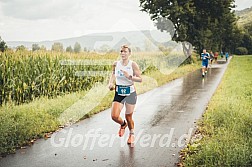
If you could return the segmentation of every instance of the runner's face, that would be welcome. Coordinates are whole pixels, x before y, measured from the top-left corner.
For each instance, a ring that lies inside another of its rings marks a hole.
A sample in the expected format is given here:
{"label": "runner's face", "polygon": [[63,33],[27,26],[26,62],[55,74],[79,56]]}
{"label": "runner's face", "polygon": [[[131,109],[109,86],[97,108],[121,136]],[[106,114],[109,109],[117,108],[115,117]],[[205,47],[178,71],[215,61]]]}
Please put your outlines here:
{"label": "runner's face", "polygon": [[120,52],[120,53],[122,60],[127,60],[128,59],[130,54],[128,49],[126,48],[122,48]]}

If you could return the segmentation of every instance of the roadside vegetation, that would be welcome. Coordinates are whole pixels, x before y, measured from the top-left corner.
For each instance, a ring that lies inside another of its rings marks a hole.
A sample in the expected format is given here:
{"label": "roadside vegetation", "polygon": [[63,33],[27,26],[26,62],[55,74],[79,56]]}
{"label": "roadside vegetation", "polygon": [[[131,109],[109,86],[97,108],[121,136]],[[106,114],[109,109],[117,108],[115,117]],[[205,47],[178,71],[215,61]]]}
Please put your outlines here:
{"label": "roadside vegetation", "polygon": [[212,98],[202,119],[198,123],[198,128],[194,137],[190,144],[181,152],[184,166],[188,166],[192,167],[199,166],[211,167],[222,166],[241,166],[245,167],[252,166],[252,99],[252,65],[252,56],[245,56],[241,57],[235,56],[230,63],[226,72],[216,92]]}

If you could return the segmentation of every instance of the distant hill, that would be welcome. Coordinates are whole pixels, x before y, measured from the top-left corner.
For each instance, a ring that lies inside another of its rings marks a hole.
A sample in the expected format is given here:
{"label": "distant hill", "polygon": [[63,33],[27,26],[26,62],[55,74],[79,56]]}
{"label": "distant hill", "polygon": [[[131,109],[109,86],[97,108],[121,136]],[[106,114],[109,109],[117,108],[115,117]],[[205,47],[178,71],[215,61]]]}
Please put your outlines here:
{"label": "distant hill", "polygon": [[7,45],[12,48],[22,45],[30,49],[32,48],[32,44],[39,44],[40,46],[44,45],[47,49],[51,49],[51,47],[55,42],[59,42],[63,44],[64,48],[70,46],[74,47],[74,44],[77,42],[81,44],[82,49],[85,48],[89,50],[95,50],[101,48],[102,46],[106,46],[112,49],[117,50],[119,49],[122,44],[126,44],[134,46],[134,48],[139,48],[137,49],[146,50],[146,46],[154,48],[161,44],[165,45],[166,46],[175,46],[176,44],[175,42],[171,41],[170,36],[166,33],[162,33],[156,30],[151,31],[145,30],[143,31],[137,31],[119,32],[92,34],[81,36],[79,37],[63,39],[51,41],[32,42],[20,41],[6,41]]}
{"label": "distant hill", "polygon": [[[33,44],[39,44],[40,46],[44,45],[47,49],[51,49],[52,43],[58,42],[63,43],[64,49],[69,46],[73,47],[76,42],[80,43],[82,49],[87,48],[85,49],[92,50],[97,50],[103,46],[107,46],[117,51],[122,44],[128,44],[145,51],[147,44],[153,48],[154,48],[161,44],[172,47],[177,45],[171,40],[169,36],[168,38],[166,33],[161,33],[157,31],[152,31],[144,30],[142,31],[135,31],[121,32],[101,33],[85,35],[78,37],[64,39],[49,41],[35,41],[31,42],[23,41],[6,41],[7,45],[12,48],[14,48],[18,46],[23,45],[29,49],[31,49]],[[242,27],[247,24],[252,23],[252,7],[239,11],[235,11],[235,13],[239,19],[238,20],[238,25]],[[155,34],[155,38],[152,37],[151,34]],[[152,50],[154,49],[149,49]]]}
{"label": "distant hill", "polygon": [[243,26],[247,24],[252,23],[252,7],[239,11],[237,11],[235,12],[238,17],[239,17],[238,24],[239,26]]}

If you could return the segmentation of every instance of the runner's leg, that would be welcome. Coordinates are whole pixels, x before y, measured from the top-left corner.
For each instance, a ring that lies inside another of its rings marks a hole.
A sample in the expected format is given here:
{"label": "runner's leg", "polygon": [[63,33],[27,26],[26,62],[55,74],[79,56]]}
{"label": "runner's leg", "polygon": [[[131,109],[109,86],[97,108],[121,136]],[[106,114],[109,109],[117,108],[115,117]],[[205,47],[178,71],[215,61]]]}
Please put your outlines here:
{"label": "runner's leg", "polygon": [[120,116],[120,114],[123,107],[123,104],[119,102],[114,101],[112,104],[111,118],[116,122],[121,125],[125,122],[123,120]]}
{"label": "runner's leg", "polygon": [[128,104],[126,102],[126,111],[125,115],[128,125],[128,127],[130,131],[130,133],[127,143],[130,144],[134,143],[134,123],[133,118],[132,118],[135,106],[136,105]]}

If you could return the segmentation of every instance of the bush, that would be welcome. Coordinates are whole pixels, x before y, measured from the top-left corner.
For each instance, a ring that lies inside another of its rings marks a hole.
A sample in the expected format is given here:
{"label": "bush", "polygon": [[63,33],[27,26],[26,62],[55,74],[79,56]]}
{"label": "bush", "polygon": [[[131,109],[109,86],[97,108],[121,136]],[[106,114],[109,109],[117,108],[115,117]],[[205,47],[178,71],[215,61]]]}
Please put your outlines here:
{"label": "bush", "polygon": [[0,51],[3,52],[8,48],[4,40],[3,41],[0,35]]}
{"label": "bush", "polygon": [[237,48],[236,49],[235,54],[240,55],[247,55],[248,53],[248,52],[247,48],[243,47],[239,47]]}

